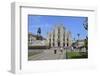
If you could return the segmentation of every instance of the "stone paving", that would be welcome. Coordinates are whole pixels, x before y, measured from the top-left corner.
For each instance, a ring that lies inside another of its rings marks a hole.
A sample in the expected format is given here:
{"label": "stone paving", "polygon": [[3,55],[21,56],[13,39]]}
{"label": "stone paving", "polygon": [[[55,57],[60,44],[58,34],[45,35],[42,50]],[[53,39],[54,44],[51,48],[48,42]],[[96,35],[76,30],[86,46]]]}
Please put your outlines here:
{"label": "stone paving", "polygon": [[[66,50],[60,51],[62,50],[57,50],[56,53],[56,55],[53,48],[49,49],[44,49],[43,52],[40,53],[32,56],[29,56],[28,60],[49,60],[62,59],[66,59]],[[34,50],[33,49],[33,51],[34,51]]]}

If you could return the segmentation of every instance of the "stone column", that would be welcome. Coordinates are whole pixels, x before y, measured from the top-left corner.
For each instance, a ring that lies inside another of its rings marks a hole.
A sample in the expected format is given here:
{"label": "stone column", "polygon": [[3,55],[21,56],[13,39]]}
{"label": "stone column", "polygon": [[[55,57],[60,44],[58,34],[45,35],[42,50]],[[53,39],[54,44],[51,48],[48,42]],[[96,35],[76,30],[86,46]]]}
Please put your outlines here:
{"label": "stone column", "polygon": [[48,33],[47,41],[47,45],[50,46],[51,46],[51,33]]}
{"label": "stone column", "polygon": [[56,27],[54,31],[55,38],[54,36],[55,42],[54,40],[55,47],[58,47],[58,28]]}
{"label": "stone column", "polygon": [[67,39],[68,37],[67,32],[65,32],[65,47],[67,47]]}
{"label": "stone column", "polygon": [[68,32],[68,45],[71,46],[72,45],[71,34],[72,33]]}
{"label": "stone column", "polygon": [[64,30],[63,26],[61,27],[60,28],[60,46],[63,47],[63,42],[64,34]]}

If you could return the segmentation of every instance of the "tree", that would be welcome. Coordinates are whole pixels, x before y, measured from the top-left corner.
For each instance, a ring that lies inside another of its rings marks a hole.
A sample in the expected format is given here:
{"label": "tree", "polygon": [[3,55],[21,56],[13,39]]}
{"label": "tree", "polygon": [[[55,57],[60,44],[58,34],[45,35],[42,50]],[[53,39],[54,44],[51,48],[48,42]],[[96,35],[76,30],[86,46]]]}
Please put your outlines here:
{"label": "tree", "polygon": [[[83,24],[85,30],[88,31],[88,19],[87,16]],[[84,41],[84,45],[87,51],[88,49],[88,37],[86,35],[86,39]]]}
{"label": "tree", "polygon": [[77,46],[80,46],[78,45],[79,39],[80,34],[78,32],[77,37],[78,35]]}
{"label": "tree", "polygon": [[88,49],[88,45],[87,47],[88,43],[87,39],[85,39],[84,42],[84,46],[86,49],[87,51]]}
{"label": "tree", "polygon": [[80,34],[78,32],[77,37],[78,35],[78,41],[79,39]]}
{"label": "tree", "polygon": [[88,31],[88,18],[86,18],[83,24],[83,25],[86,31],[87,29]]}
{"label": "tree", "polygon": [[[86,35],[86,38],[84,40],[84,47],[86,48],[86,52],[80,52],[80,56],[81,55],[85,58],[89,57],[88,56],[88,50],[87,52],[88,48],[88,37]],[[83,26],[87,33],[88,29],[88,18],[86,17],[84,22],[83,25]]]}
{"label": "tree", "polygon": [[37,40],[42,40],[41,35],[41,28],[39,27],[37,31]]}
{"label": "tree", "polygon": [[41,28],[39,27],[37,31],[37,35],[41,35]]}

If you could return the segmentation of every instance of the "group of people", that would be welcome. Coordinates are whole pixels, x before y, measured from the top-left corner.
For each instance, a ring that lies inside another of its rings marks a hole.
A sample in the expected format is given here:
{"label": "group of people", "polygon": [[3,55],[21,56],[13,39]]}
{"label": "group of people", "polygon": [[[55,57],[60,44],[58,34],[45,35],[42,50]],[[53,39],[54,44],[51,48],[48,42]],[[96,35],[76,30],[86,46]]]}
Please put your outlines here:
{"label": "group of people", "polygon": [[54,50],[54,54],[57,54],[57,51],[60,50],[61,54],[63,52],[63,48],[58,48],[60,49],[56,48]]}

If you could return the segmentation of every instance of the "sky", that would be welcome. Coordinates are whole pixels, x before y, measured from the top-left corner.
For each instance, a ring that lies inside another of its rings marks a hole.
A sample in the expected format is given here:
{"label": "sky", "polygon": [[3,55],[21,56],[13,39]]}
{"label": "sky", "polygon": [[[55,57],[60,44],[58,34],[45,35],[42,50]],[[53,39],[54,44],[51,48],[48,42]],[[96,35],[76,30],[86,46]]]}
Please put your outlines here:
{"label": "sky", "polygon": [[63,24],[66,29],[66,31],[70,31],[73,39],[75,38],[77,41],[78,37],[77,35],[79,32],[80,36],[80,37],[78,38],[83,39],[87,36],[87,32],[84,28],[83,23],[86,21],[84,20],[88,17],[73,16],[52,16],[48,15],[50,16],[44,15],[28,15],[28,32],[32,32],[33,34],[37,34],[37,31],[40,26],[41,30],[41,35],[46,38],[47,37],[47,33],[52,31],[53,27],[57,24]]}

